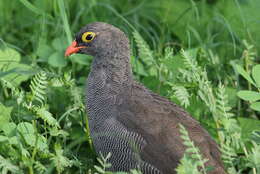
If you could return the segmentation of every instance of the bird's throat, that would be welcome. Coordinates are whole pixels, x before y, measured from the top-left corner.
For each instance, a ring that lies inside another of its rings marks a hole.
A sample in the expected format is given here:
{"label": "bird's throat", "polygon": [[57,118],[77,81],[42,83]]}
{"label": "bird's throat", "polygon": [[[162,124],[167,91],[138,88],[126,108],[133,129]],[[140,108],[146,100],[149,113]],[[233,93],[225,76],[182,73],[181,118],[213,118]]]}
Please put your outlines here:
{"label": "bird's throat", "polygon": [[115,83],[119,84],[130,83],[128,82],[132,80],[132,75],[131,66],[129,60],[130,55],[126,52],[122,53],[122,51],[118,51],[113,53],[114,54],[107,52],[109,53],[99,55],[94,58],[91,68],[91,72],[90,75],[97,76],[101,78],[104,78],[111,83]]}
{"label": "bird's throat", "polygon": [[[102,58],[106,61],[99,61],[102,57],[95,57],[95,58],[92,64],[91,71],[88,77],[87,86],[87,104],[88,110],[90,117],[90,122],[92,118],[95,114],[95,120],[100,120],[100,122],[110,116],[109,112],[112,112],[113,108],[117,101],[119,95],[123,95],[128,92],[130,87],[132,83],[132,74],[129,62],[121,63],[122,59],[117,58],[113,57],[108,60],[108,57]],[[104,111],[107,116],[104,118]],[[128,58],[124,58],[123,57],[124,61]],[[99,119],[96,118],[99,117]]]}

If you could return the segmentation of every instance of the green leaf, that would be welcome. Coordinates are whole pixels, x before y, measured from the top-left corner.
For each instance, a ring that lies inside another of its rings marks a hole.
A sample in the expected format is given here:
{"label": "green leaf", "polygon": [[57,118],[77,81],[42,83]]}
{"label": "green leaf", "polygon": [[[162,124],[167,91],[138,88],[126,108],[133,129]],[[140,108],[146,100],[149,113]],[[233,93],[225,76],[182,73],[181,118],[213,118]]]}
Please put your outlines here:
{"label": "green leaf", "polygon": [[56,67],[63,67],[67,65],[67,61],[64,56],[64,53],[60,51],[61,52],[56,52],[51,55],[48,60],[48,62],[51,66]]}
{"label": "green leaf", "polygon": [[260,88],[260,64],[259,64],[255,66],[254,66],[252,70],[252,75],[255,81],[258,88]]}
{"label": "green leaf", "polygon": [[0,142],[3,142],[8,141],[8,137],[0,135]]}
{"label": "green leaf", "polygon": [[37,142],[37,148],[42,151],[48,151],[48,147],[47,140],[44,136],[38,134],[38,135],[37,139],[38,137]]}
{"label": "green leaf", "polygon": [[166,66],[169,71],[173,72],[173,74],[176,74],[176,77],[177,75],[179,72],[179,70],[178,69],[183,67],[184,65],[183,59],[181,55],[179,54],[173,56],[162,60],[162,64]]}
{"label": "green leaf", "polygon": [[33,145],[31,146],[35,145],[35,141],[36,139],[35,135],[35,131],[32,124],[27,122],[22,122],[17,125],[17,130],[20,134],[20,136],[24,138],[25,142],[29,145]]}
{"label": "green leaf", "polygon": [[138,50],[138,54],[143,62],[147,65],[149,66],[153,65],[155,61],[154,58],[153,53],[149,46],[139,33],[136,31],[134,31],[133,34],[133,36],[135,40]]}
{"label": "green leaf", "polygon": [[156,61],[155,61],[153,53],[149,46],[139,33],[136,31],[134,31],[133,34],[133,36],[135,40],[138,50],[138,54],[140,58],[140,60],[144,63],[148,73],[152,76],[157,76]]}
{"label": "green leaf", "polygon": [[239,97],[244,100],[252,102],[256,101],[260,99],[260,93],[258,92],[246,90],[242,90],[237,93],[238,97]]}
{"label": "green leaf", "polygon": [[238,117],[238,119],[237,119],[242,130],[241,133],[242,131],[242,138],[245,139],[249,139],[253,131],[258,131],[256,130],[260,131],[260,120],[253,119],[249,118],[242,117]]}
{"label": "green leaf", "polygon": [[[57,127],[53,127],[51,128],[50,129],[50,135],[53,136],[60,136],[58,135],[65,137],[69,136],[69,134],[72,138],[73,140],[74,132],[73,130],[73,134],[70,135],[69,133],[63,130],[57,129]],[[80,136],[78,137],[76,138],[80,138]],[[82,138],[82,133],[81,135]]]}
{"label": "green leaf", "polygon": [[100,167],[95,165],[94,168],[100,173],[104,173],[105,171]]}
{"label": "green leaf", "polygon": [[237,96],[237,89],[232,87],[225,86],[227,97],[228,95],[228,100],[229,106],[234,107],[238,106],[237,105],[237,103],[239,99]]}
{"label": "green leaf", "polygon": [[145,69],[144,66],[140,61],[141,60],[134,58],[136,57],[131,56],[131,63],[133,67],[133,72],[139,75],[144,76],[148,76],[148,74]]}
{"label": "green leaf", "polygon": [[24,135],[29,134],[34,134],[35,132],[35,131],[32,124],[28,122],[22,122],[18,124],[17,127],[17,131],[18,131],[22,134]]}
{"label": "green leaf", "polygon": [[10,123],[4,124],[2,127],[2,129],[5,135],[9,137],[14,136],[15,135],[16,125],[15,123],[11,122]]}
{"label": "green leaf", "polygon": [[42,61],[47,62],[49,58],[49,57],[54,51],[50,46],[46,44],[43,44],[39,46],[37,50],[37,53],[36,53],[39,57],[41,62]]}
{"label": "green leaf", "polygon": [[236,65],[236,69],[238,73],[244,77],[247,81],[254,85],[256,85],[250,76],[240,65]]}
{"label": "green leaf", "polygon": [[258,131],[253,131],[252,134],[251,139],[258,144],[260,144],[260,130]]}
{"label": "green leaf", "polygon": [[[21,173],[21,171],[19,167],[14,164],[13,165],[13,161],[0,155],[0,160],[1,174],[5,174],[10,173],[14,174]],[[5,152],[6,155],[9,152]]]}
{"label": "green leaf", "polygon": [[4,69],[2,68],[5,67],[5,69],[11,69],[7,67],[9,66],[8,65],[17,62],[15,63],[20,62],[21,57],[20,56],[19,52],[16,51],[16,50],[9,48],[5,48],[7,49],[0,50],[0,69]]}
{"label": "green leaf", "polygon": [[11,137],[8,138],[9,143],[15,145],[19,144],[21,142],[18,142],[17,137],[18,136],[12,136],[14,137],[9,138]]}
{"label": "green leaf", "polygon": [[62,148],[60,144],[55,144],[55,155],[52,157],[51,158],[52,162],[53,161],[56,168],[58,172],[58,173],[62,173],[62,171],[63,171],[65,167],[70,167],[72,165],[72,161],[67,158],[67,157],[63,155],[64,150]]}
{"label": "green leaf", "polygon": [[90,56],[82,54],[72,54],[74,55],[70,56],[70,59],[75,62],[83,65],[89,65],[91,60],[92,60],[92,56]]}
{"label": "green leaf", "polygon": [[[1,74],[5,80],[6,80],[11,83],[15,86],[19,86],[21,82],[26,80],[30,77],[30,73],[27,72],[31,72],[31,67],[28,65],[20,63],[21,58],[19,52],[16,51],[16,50],[9,48],[7,48],[3,50],[0,50],[0,68],[3,72]],[[6,73],[4,75],[4,72],[8,72]]]}
{"label": "green leaf", "polygon": [[39,134],[38,133],[36,138],[36,134],[32,124],[27,122],[21,122],[23,123],[19,123],[17,127],[17,131],[19,131],[21,137],[23,137],[26,143],[27,144],[33,147],[36,145],[36,139],[37,141],[37,148],[42,151],[44,151],[48,150],[48,148],[47,139],[41,135]]}
{"label": "green leaf", "polygon": [[13,108],[11,107],[7,107],[0,103],[0,112],[1,110],[0,115],[0,130],[3,130],[3,126],[8,123],[10,118],[11,118],[11,113]]}
{"label": "green leaf", "polygon": [[0,70],[0,78],[4,78],[3,77],[13,73],[17,71],[14,69],[12,69],[4,72],[2,72]]}
{"label": "green leaf", "polygon": [[[260,102],[254,102],[256,103],[252,103],[250,106],[251,109],[255,110],[260,112]],[[259,126],[260,126],[260,125],[259,124]]]}
{"label": "green leaf", "polygon": [[17,63],[13,63],[9,65],[9,68],[14,70],[14,73],[11,73],[3,77],[5,80],[9,82],[13,85],[17,87],[21,84],[21,82],[28,80],[32,73],[32,69],[31,66],[24,64]]}
{"label": "green leaf", "polygon": [[37,110],[37,115],[45,121],[48,122],[46,123],[52,126],[56,126],[59,127],[59,125],[57,121],[52,115],[51,113],[44,108],[41,108]]}
{"label": "green leaf", "polygon": [[64,51],[66,47],[66,44],[63,44],[67,42],[66,41],[64,38],[60,37],[61,38],[57,38],[52,41],[52,45],[54,48],[55,49],[57,50],[55,51]]}

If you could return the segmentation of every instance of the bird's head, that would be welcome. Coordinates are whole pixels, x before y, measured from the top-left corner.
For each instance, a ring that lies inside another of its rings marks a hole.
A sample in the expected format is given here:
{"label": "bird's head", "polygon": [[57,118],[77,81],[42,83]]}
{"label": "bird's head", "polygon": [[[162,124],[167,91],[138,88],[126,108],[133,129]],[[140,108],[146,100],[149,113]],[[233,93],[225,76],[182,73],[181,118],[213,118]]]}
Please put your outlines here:
{"label": "bird's head", "polygon": [[76,34],[75,39],[72,43],[67,49],[65,53],[65,56],[69,56],[72,54],[77,53],[86,54],[94,56],[101,55],[106,55],[106,56],[121,49],[126,49],[121,51],[129,50],[128,49],[128,40],[124,33],[120,30],[112,25],[100,22],[96,22],[87,25],[84,27]]}

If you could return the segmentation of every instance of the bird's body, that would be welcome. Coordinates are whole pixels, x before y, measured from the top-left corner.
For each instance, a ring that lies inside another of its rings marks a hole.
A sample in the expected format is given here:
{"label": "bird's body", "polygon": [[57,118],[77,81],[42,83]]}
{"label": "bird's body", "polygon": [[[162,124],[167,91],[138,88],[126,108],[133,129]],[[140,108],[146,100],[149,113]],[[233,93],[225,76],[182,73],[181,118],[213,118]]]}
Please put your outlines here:
{"label": "bird's body", "polygon": [[112,155],[109,161],[112,165],[110,170],[115,171],[129,171],[130,169],[139,168],[143,174],[172,174],[176,173],[175,169],[183,155],[185,147],[180,136],[179,124],[181,124],[186,128],[195,144],[200,150],[204,158],[208,159],[207,165],[215,168],[209,174],[225,174],[221,160],[217,144],[213,141],[207,132],[201,127],[199,123],[180,107],[166,99],[152,92],[133,80],[129,59],[130,55],[128,40],[124,33],[111,25],[103,23],[94,23],[87,26],[80,31],[76,37],[76,41],[79,46],[85,45],[80,40],[83,33],[90,31],[98,33],[96,41],[94,39],[92,45],[90,44],[79,52],[84,53],[92,54],[94,58],[89,76],[87,82],[87,107],[89,118],[89,126],[95,149],[98,153],[102,153],[105,157],[110,151]]}

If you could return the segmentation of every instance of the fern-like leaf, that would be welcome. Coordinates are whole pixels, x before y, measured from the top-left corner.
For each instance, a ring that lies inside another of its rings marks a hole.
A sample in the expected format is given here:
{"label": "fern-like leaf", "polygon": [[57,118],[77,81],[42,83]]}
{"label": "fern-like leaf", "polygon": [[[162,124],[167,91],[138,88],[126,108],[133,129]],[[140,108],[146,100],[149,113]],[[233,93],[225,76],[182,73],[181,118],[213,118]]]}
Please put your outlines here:
{"label": "fern-like leaf", "polygon": [[258,144],[254,142],[252,143],[253,145],[253,147],[251,152],[248,157],[248,166],[252,167],[253,169],[254,171],[255,169],[255,173],[259,173],[260,171],[260,144]]}
{"label": "fern-like leaf", "polygon": [[230,112],[231,108],[230,106],[229,108],[227,101],[228,101],[228,97],[225,93],[225,88],[223,84],[222,86],[221,82],[218,87],[217,98],[217,106],[218,112],[220,115],[221,116],[225,118],[231,118],[235,115],[234,114]]}
{"label": "fern-like leaf", "polygon": [[[187,148],[185,152],[186,155],[190,158],[191,158],[192,162],[189,163],[193,163],[197,168],[201,168],[201,172],[204,174],[206,174],[206,169],[204,164],[208,161],[208,159],[204,159],[200,153],[200,150],[194,144],[194,143],[190,138],[188,134],[188,132],[183,125],[179,124],[180,128],[181,137],[183,140],[183,144],[188,147]],[[182,159],[185,160],[187,159]]]}
{"label": "fern-like leaf", "polygon": [[100,157],[98,158],[97,159],[99,163],[101,166],[96,166],[96,165],[94,166],[97,171],[101,174],[105,174],[106,173],[106,169],[110,167],[111,167],[111,165],[108,161],[108,160],[111,156],[111,153],[108,153],[106,157],[102,156],[104,155],[100,153]]}
{"label": "fern-like leaf", "polygon": [[177,173],[178,174],[201,174],[198,170],[197,166],[195,164],[194,166],[193,160],[191,160],[185,153],[183,157],[180,161],[180,163],[176,169]]}
{"label": "fern-like leaf", "polygon": [[157,75],[157,71],[156,69],[157,65],[155,60],[153,54],[152,50],[150,49],[148,45],[142,37],[137,31],[134,31],[133,34],[134,39],[137,45],[138,51],[139,56],[141,59],[145,64],[148,67],[150,75],[158,76]]}
{"label": "fern-like leaf", "polygon": [[208,79],[206,70],[200,67],[197,62],[195,58],[193,58],[189,52],[182,50],[181,49],[181,54],[183,58],[184,64],[186,69],[180,69],[179,71],[181,72],[183,79],[187,80],[186,81],[195,83],[198,87],[199,88],[197,94],[210,110],[213,114],[215,120],[216,120],[215,115],[216,108],[216,104],[214,95],[211,83]]}
{"label": "fern-like leaf", "polygon": [[47,168],[42,164],[38,161],[35,161],[34,166],[35,170],[36,168],[37,173],[41,174],[46,172]]}
{"label": "fern-like leaf", "polygon": [[1,174],[15,173],[19,173],[19,169],[18,166],[17,166],[13,164],[12,163],[9,159],[6,159],[0,155],[0,168]]}
{"label": "fern-like leaf", "polygon": [[45,91],[47,87],[48,82],[47,78],[47,74],[43,71],[40,71],[42,72],[36,74],[32,80],[30,86],[31,91],[32,95],[31,101],[35,100],[41,103],[42,106],[44,104],[46,99],[45,97],[46,93]]}
{"label": "fern-like leaf", "polygon": [[58,173],[59,174],[63,172],[66,167],[68,167],[72,166],[73,161],[68,159],[68,158],[63,155],[63,150],[61,146],[62,145],[56,144],[55,145],[55,155],[52,155],[51,159],[53,162],[55,166]]}
{"label": "fern-like leaf", "polygon": [[52,115],[52,114],[43,107],[35,109],[37,116],[44,120],[45,122],[46,120],[46,123],[52,126],[60,127],[59,126],[58,122]]}
{"label": "fern-like leaf", "polygon": [[174,96],[177,97],[177,98],[184,107],[188,107],[190,104],[189,97],[190,97],[188,92],[186,88],[182,86],[177,86],[173,85],[172,88],[172,89],[174,92]]}
{"label": "fern-like leaf", "polygon": [[228,166],[228,170],[233,174],[236,170],[235,164],[238,162],[238,158],[236,150],[237,150],[244,146],[243,143],[241,136],[241,128],[238,124],[236,119],[233,118],[234,114],[232,113],[231,112],[231,107],[229,107],[228,102],[228,97],[226,94],[224,84],[223,86],[220,82],[218,88],[216,95],[217,120],[224,129],[220,129],[223,130],[219,132],[220,140],[221,140],[220,144],[221,148],[223,162]]}
{"label": "fern-like leaf", "polygon": [[185,52],[182,48],[181,52],[180,52],[184,60],[184,63],[185,67],[189,69],[193,72],[197,72],[201,71],[200,67],[199,67],[197,62],[195,58],[192,58],[190,54],[186,51]]}
{"label": "fern-like leaf", "polygon": [[217,109],[218,117],[219,122],[221,123],[225,130],[225,133],[222,134],[222,139],[232,138],[232,146],[236,148],[237,150],[240,146],[241,140],[241,128],[238,124],[236,119],[233,118],[234,114],[230,112],[231,108],[228,104],[227,101],[228,101],[228,97],[225,93],[225,89],[223,85],[220,83],[218,87],[217,95],[216,100],[217,106],[216,104]]}
{"label": "fern-like leaf", "polygon": [[229,141],[227,142],[226,143],[221,145],[221,149],[220,149],[222,154],[222,158],[223,162],[229,166],[233,166],[233,163],[237,157],[236,153],[234,148],[232,148]]}

